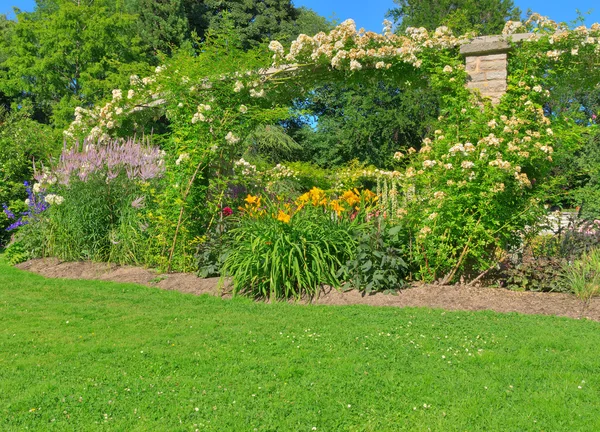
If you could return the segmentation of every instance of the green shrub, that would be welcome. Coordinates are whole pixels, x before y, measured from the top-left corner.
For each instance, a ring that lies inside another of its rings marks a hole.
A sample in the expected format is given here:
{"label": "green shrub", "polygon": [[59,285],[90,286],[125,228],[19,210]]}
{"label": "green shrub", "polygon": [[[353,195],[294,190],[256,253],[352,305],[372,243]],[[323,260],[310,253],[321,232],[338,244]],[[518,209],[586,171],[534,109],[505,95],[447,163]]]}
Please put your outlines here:
{"label": "green shrub", "polygon": [[285,298],[317,295],[322,284],[338,288],[341,284],[338,274],[341,267],[354,256],[356,243],[351,233],[364,224],[365,205],[361,205],[357,211],[355,204],[362,199],[355,194],[352,199],[329,199],[322,190],[315,188],[299,198],[294,205],[268,202],[263,206],[259,197],[249,196],[244,214],[239,221],[239,226],[231,230],[232,249],[225,260],[224,273],[233,277],[234,293],[248,294],[254,297]]}
{"label": "green shrub", "polygon": [[7,246],[4,252],[5,253],[5,257],[9,264],[15,265],[28,260],[29,258],[29,254],[23,244],[19,242],[13,242]]}
{"label": "green shrub", "polygon": [[[29,109],[25,106],[19,111],[9,113],[0,108],[0,205],[6,204],[16,215],[26,211],[27,207],[24,202],[27,196],[25,181],[30,181],[33,177],[33,162],[46,164],[49,157],[61,149],[56,134],[49,126],[43,125],[33,120]],[[10,237],[6,229],[11,223],[4,213],[0,213],[0,244],[6,243]]]}
{"label": "green shrub", "polygon": [[364,228],[356,232],[356,250],[353,258],[345,263],[339,274],[346,282],[345,286],[370,293],[377,291],[393,291],[403,287],[408,273],[408,265],[404,258],[406,253],[406,239],[404,238],[401,225],[389,227],[383,218],[379,223],[375,222],[366,224]]}

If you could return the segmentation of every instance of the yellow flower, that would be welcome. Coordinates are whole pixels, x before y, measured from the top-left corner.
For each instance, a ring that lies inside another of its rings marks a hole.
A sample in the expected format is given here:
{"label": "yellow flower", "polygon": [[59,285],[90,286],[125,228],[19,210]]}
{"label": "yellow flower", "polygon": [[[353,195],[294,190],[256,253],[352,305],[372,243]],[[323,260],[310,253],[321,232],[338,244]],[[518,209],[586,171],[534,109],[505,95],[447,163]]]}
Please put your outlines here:
{"label": "yellow flower", "polygon": [[260,204],[260,197],[258,196],[253,196],[249,194],[248,195],[245,199],[245,201],[249,204],[256,204],[258,207]]}
{"label": "yellow flower", "polygon": [[333,200],[329,203],[332,208],[337,214],[339,216],[341,212],[345,210],[345,208],[341,205],[340,204],[338,200]]}
{"label": "yellow flower", "polygon": [[360,201],[360,197],[357,191],[348,190],[342,194],[341,199],[343,200],[351,206],[352,206],[359,203]]}
{"label": "yellow flower", "polygon": [[362,194],[366,201],[370,202],[372,201],[376,201],[378,198],[376,194],[371,191],[367,189],[366,189],[362,191]]}
{"label": "yellow flower", "polygon": [[279,221],[286,223],[288,223],[290,222],[291,216],[281,210],[280,209],[276,219]]}
{"label": "yellow flower", "polygon": [[297,198],[296,203],[298,205],[304,204],[310,200],[310,195],[308,192],[306,193]]}
{"label": "yellow flower", "polygon": [[309,196],[312,201],[313,205],[315,206],[319,204],[323,205],[326,204],[326,200],[324,191],[322,189],[315,187],[313,187],[309,192]]}

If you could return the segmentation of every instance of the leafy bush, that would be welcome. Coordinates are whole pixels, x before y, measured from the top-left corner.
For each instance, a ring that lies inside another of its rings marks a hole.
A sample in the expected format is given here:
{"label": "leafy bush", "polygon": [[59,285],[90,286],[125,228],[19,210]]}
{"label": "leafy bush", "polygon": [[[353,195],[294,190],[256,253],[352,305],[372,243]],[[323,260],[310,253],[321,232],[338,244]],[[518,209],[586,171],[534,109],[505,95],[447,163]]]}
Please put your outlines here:
{"label": "leafy bush", "polygon": [[5,257],[9,264],[15,265],[28,260],[30,258],[29,254],[23,244],[19,242],[13,242],[8,245],[4,251]]}
{"label": "leafy bush", "polygon": [[338,274],[347,282],[345,286],[370,293],[376,291],[392,291],[403,288],[408,271],[408,264],[404,259],[406,252],[406,240],[402,235],[403,226],[399,225],[388,227],[385,220],[381,219],[380,223],[368,223],[363,229],[356,232],[356,250],[353,258],[346,262]]}
{"label": "leafy bush", "polygon": [[[27,206],[24,202],[27,197],[26,185],[23,183],[33,180],[33,162],[44,163],[60,149],[56,135],[50,127],[43,125],[31,119],[31,113],[28,106],[23,106],[20,111],[8,112],[0,109],[0,204],[5,204],[9,210],[17,215],[27,210]],[[5,213],[0,213],[0,245],[8,241],[8,233],[5,229],[15,221],[10,221]]]}
{"label": "leafy bush", "polygon": [[366,192],[362,196],[350,191],[339,199],[331,199],[320,189],[315,188],[297,199],[295,203],[262,202],[260,197],[248,196],[243,216],[239,219],[239,226],[231,230],[232,249],[225,260],[224,273],[233,277],[235,293],[249,294],[254,297],[283,298],[318,295],[320,287],[325,284],[338,288],[341,284],[338,274],[340,268],[355,254],[355,240],[351,234],[362,225],[372,195]]}
{"label": "leafy bush", "polygon": [[203,278],[220,276],[226,258],[231,248],[231,243],[228,234],[232,222],[234,218],[230,217],[235,213],[230,207],[224,207],[211,221],[205,235],[201,240],[198,246],[197,256],[198,264],[198,275]]}

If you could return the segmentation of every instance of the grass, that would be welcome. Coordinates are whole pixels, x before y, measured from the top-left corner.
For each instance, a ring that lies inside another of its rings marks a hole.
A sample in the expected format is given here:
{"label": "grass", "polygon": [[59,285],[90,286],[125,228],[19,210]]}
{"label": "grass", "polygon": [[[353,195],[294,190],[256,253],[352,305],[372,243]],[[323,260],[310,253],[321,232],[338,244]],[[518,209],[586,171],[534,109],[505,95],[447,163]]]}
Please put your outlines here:
{"label": "grass", "polygon": [[113,430],[118,431],[313,431],[484,430],[555,431],[600,430],[600,373],[600,323],[559,318],[485,312],[470,313],[423,309],[380,308],[360,306],[336,307],[254,303],[244,299],[224,300],[207,296],[198,297],[134,285],[89,281],[51,280],[20,271],[0,262],[0,430],[75,431]]}

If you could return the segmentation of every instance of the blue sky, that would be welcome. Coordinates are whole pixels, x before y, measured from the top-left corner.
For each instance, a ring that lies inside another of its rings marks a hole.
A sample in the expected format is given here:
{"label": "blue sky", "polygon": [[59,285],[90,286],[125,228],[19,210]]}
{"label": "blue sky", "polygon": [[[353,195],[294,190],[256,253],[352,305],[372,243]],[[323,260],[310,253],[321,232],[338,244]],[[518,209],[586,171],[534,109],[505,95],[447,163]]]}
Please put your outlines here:
{"label": "blue sky", "polygon": [[[379,32],[382,28],[381,24],[387,11],[394,6],[393,0],[369,0],[368,2],[355,0],[294,0],[295,6],[305,6],[313,9],[320,14],[327,17],[335,16],[340,21],[350,18],[354,19],[359,27],[364,27],[365,29]],[[516,5],[524,12],[530,9],[557,21],[571,21],[577,17],[576,10],[583,12],[593,9],[593,13],[587,17],[586,24],[590,25],[595,22],[600,22],[600,0],[575,0],[571,1],[557,0],[514,0]],[[0,0],[0,13],[8,13],[12,12],[12,6],[16,6],[23,10],[32,10],[35,4],[35,0]]]}

